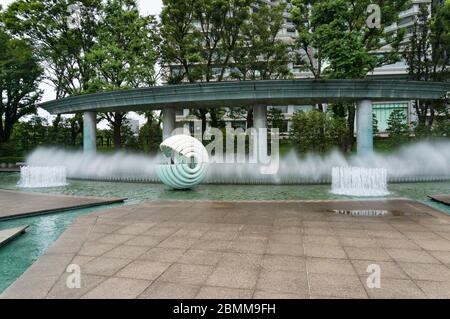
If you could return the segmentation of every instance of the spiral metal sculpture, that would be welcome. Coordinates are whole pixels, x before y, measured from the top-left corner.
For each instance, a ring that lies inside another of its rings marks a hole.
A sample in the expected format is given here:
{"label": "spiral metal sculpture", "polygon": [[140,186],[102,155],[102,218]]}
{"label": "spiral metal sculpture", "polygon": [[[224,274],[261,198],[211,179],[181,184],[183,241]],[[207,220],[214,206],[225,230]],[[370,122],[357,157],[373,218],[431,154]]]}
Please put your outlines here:
{"label": "spiral metal sculpture", "polygon": [[209,161],[209,157],[206,149],[200,141],[188,135],[175,135],[165,140],[160,146],[160,148],[164,155],[168,159],[168,163],[158,165],[156,168],[156,172],[160,180],[166,185],[177,190],[183,190],[192,188],[202,182],[206,174],[206,168]]}

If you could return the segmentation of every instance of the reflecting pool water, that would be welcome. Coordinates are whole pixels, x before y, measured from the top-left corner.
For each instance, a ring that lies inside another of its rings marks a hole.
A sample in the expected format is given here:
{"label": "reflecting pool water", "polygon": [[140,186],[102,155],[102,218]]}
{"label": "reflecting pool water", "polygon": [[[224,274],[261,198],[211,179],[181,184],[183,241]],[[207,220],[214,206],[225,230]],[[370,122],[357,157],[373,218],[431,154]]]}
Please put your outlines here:
{"label": "reflecting pool water", "polygon": [[[213,185],[201,185],[192,190],[182,191],[174,191],[161,184],[131,183],[90,181],[70,180],[66,186],[54,188],[21,189],[16,185],[20,178],[18,173],[5,173],[0,175],[0,188],[56,194],[87,196],[114,197],[126,197],[131,200],[247,200],[314,200],[337,199],[364,199],[359,197],[335,195],[331,193],[331,185]],[[396,198],[401,197],[419,200],[426,200],[428,195],[450,193],[450,181],[446,182],[410,183],[389,184],[389,195],[382,198]]]}
{"label": "reflecting pool water", "polygon": [[93,208],[76,210],[63,213],[29,217],[4,221],[0,222],[0,230],[22,226],[26,225],[30,226],[25,234],[21,235],[8,244],[0,248],[0,293],[16,280],[27,268],[43,254],[46,250],[63,232],[70,224],[74,218],[78,216],[109,208],[116,205],[97,207]]}
{"label": "reflecting pool water", "polygon": [[[22,189],[16,185],[20,178],[19,173],[0,173],[0,188],[13,189],[25,191],[82,196],[125,197],[129,199],[126,204],[132,204],[144,200],[286,200],[313,200],[336,199],[353,199],[352,197],[342,196],[331,194],[331,185],[201,185],[193,190],[185,191],[173,191],[161,184],[153,184],[106,182],[98,182],[69,180],[66,186],[54,188]],[[30,225],[28,232],[0,249],[0,293],[18,278],[61,234],[70,224],[75,217],[97,211],[106,210],[112,205],[78,210],[63,213],[23,218],[0,222],[0,230],[25,225]],[[385,198],[406,198],[418,200],[449,214],[450,208],[446,205],[435,203],[427,199],[427,195],[436,194],[445,194],[450,192],[450,181],[445,182],[421,183],[389,184],[390,194]]]}

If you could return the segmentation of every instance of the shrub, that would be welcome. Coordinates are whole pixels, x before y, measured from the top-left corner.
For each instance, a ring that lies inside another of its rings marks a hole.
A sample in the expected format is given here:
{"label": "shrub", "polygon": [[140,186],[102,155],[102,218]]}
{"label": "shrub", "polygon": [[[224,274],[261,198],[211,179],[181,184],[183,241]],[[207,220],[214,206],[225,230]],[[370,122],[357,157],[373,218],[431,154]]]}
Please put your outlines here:
{"label": "shrub", "polygon": [[292,120],[292,127],[290,132],[291,140],[294,145],[300,152],[305,153],[310,151],[323,153],[328,151],[334,147],[342,144],[348,131],[345,118],[333,117],[326,113],[320,112],[316,110],[305,112],[301,111],[294,114]]}
{"label": "shrub", "polygon": [[408,140],[409,134],[409,126],[407,122],[407,116],[403,110],[394,110],[390,115],[388,121],[388,126],[387,131],[393,145],[397,145],[403,143]]}

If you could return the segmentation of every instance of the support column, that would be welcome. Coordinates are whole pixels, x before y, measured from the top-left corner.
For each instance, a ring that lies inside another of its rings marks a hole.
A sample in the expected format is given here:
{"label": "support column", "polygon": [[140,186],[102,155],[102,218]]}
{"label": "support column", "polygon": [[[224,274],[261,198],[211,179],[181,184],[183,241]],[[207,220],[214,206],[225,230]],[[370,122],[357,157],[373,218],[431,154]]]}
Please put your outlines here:
{"label": "support column", "polygon": [[357,152],[359,156],[364,156],[369,155],[373,153],[373,112],[372,101],[368,100],[362,100],[357,103]]}
{"label": "support column", "polygon": [[254,128],[258,129],[261,128],[267,128],[267,107],[265,106],[256,106],[254,107],[253,108],[253,120]]}
{"label": "support column", "polygon": [[[267,131],[267,106],[263,105],[253,106],[253,126],[257,131],[257,143],[254,144],[255,150],[254,156],[255,154],[260,163],[262,161],[267,157],[268,150]],[[266,132],[260,132],[259,128],[260,129],[266,129]]]}
{"label": "support column", "polygon": [[175,131],[176,113],[175,108],[169,108],[167,107],[162,110],[163,120],[163,140],[164,140],[170,137],[173,131],[174,129]]}
{"label": "support column", "polygon": [[84,112],[83,119],[83,150],[85,154],[90,153],[94,153],[96,152],[97,140],[96,123],[97,125],[96,118],[96,112]]}

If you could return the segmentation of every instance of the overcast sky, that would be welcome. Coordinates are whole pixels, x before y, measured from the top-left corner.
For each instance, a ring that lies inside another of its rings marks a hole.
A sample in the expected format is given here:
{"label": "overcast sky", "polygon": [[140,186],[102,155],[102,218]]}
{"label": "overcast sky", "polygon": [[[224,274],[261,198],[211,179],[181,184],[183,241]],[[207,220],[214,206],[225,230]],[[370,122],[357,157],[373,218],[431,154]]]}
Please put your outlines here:
{"label": "overcast sky", "polygon": [[[140,10],[142,14],[146,15],[150,14],[155,15],[159,15],[162,9],[162,0],[138,0]],[[41,87],[44,91],[44,95],[42,101],[42,102],[54,99],[55,95],[53,88],[47,85],[43,84],[42,83]],[[4,9],[11,3],[15,0],[0,0],[0,4]],[[46,111],[39,109],[39,115],[48,118],[50,121],[50,115]],[[137,119],[143,124],[144,119],[136,114],[131,114],[130,117],[131,118]],[[103,122],[102,129],[106,125]]]}

